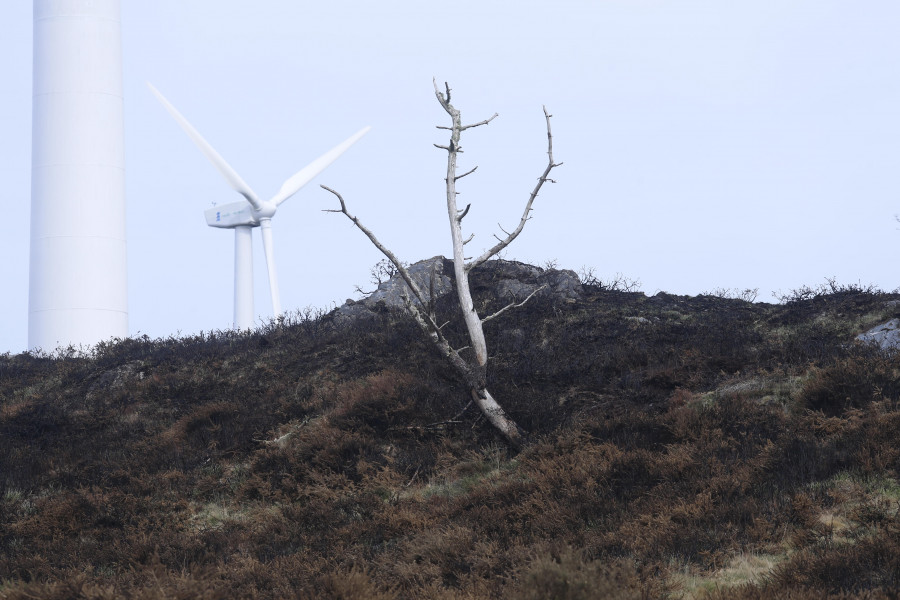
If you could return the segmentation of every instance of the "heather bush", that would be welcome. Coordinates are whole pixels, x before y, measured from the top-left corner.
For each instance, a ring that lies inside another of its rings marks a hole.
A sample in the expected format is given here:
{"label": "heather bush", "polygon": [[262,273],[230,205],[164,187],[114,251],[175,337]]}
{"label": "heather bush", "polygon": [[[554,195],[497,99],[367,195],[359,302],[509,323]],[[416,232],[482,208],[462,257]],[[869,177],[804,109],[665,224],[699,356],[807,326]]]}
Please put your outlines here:
{"label": "heather bush", "polygon": [[846,355],[823,367],[815,369],[805,383],[797,399],[799,406],[812,410],[820,411],[829,416],[838,416],[849,410],[863,408],[873,402],[887,402],[895,405],[900,398],[900,361],[888,354],[869,348],[857,348]]}

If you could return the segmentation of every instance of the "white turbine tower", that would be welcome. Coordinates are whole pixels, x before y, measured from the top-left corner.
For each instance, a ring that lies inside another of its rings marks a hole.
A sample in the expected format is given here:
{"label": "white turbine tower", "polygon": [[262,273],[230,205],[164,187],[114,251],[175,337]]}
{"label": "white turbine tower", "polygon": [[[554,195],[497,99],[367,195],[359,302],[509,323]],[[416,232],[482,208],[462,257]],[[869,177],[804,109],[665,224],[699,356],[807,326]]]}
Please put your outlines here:
{"label": "white turbine tower", "polygon": [[90,346],[108,338],[127,336],[127,289],[122,62],[119,0],[33,0],[33,91],[31,223],[28,346],[48,350],[67,345]]}
{"label": "white turbine tower", "polygon": [[263,202],[235,171],[181,114],[155,87],[148,83],[150,89],[183,129],[226,180],[231,188],[244,196],[243,200],[207,209],[205,213],[208,225],[212,227],[235,229],[235,237],[234,328],[245,329],[252,327],[254,319],[253,299],[252,228],[260,227],[267,268],[274,316],[278,316],[282,313],[275,266],[272,238],[271,221],[278,207],[332,163],[351,146],[369,131],[370,127],[364,128],[286,180],[274,197]]}

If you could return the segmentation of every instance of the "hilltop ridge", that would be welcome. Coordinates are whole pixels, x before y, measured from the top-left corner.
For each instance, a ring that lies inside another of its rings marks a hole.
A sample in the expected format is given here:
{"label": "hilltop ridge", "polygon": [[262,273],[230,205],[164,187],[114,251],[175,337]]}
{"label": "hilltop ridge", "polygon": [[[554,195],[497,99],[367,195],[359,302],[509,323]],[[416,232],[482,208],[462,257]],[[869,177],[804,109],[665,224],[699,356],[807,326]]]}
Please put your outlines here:
{"label": "hilltop ridge", "polygon": [[[531,438],[521,453],[510,449],[468,404],[466,389],[409,319],[386,303],[355,301],[328,313],[308,310],[246,334],[228,331],[161,340],[129,339],[99,346],[92,355],[0,355],[0,598],[771,598],[889,598],[900,586],[900,445],[900,364],[897,353],[854,341],[857,335],[900,315],[900,295],[852,286],[800,290],[780,304],[751,303],[739,299],[616,291],[592,281],[573,281],[574,272],[494,260],[471,273],[474,300],[489,313],[543,281],[558,285],[485,325],[490,357],[488,385]],[[463,344],[464,332],[453,294],[434,295],[449,336]],[[367,317],[346,320],[343,311],[363,305]]]}

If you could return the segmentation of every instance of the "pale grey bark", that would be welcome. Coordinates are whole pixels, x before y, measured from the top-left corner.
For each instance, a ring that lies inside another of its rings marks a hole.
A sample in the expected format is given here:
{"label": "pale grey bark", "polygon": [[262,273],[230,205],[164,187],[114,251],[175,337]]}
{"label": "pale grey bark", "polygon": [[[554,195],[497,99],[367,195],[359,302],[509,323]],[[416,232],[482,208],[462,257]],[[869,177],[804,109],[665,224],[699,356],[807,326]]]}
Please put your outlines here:
{"label": "pale grey bark", "polygon": [[340,200],[341,209],[326,211],[344,213],[395,266],[410,289],[413,298],[406,298],[407,308],[421,328],[432,340],[441,354],[450,362],[469,387],[472,398],[488,421],[515,447],[523,443],[523,432],[507,414],[486,388],[487,347],[483,329],[484,322],[498,316],[509,309],[521,306],[543,288],[536,290],[520,303],[512,303],[485,318],[479,317],[472,298],[468,276],[472,269],[498,254],[517,237],[530,217],[533,203],[545,182],[554,182],[548,176],[552,169],[561,164],[553,162],[550,115],[544,107],[548,139],[548,163],[528,199],[518,226],[503,239],[498,238],[498,243],[470,263],[466,263],[463,248],[472,238],[463,239],[461,224],[471,207],[458,210],[456,182],[475,171],[477,167],[457,176],[457,156],[460,151],[460,138],[463,131],[490,123],[497,115],[470,125],[463,125],[460,113],[451,103],[450,87],[445,84],[445,92],[440,91],[435,81],[435,94],[440,104],[451,117],[451,127],[437,127],[451,132],[450,142],[446,146],[434,144],[448,153],[446,184],[446,200],[451,232],[456,288],[471,347],[475,355],[475,364],[460,357],[460,350],[454,350],[442,332],[442,327],[437,324],[433,308],[403,264],[357,218],[349,213],[341,194],[325,186],[321,186]]}

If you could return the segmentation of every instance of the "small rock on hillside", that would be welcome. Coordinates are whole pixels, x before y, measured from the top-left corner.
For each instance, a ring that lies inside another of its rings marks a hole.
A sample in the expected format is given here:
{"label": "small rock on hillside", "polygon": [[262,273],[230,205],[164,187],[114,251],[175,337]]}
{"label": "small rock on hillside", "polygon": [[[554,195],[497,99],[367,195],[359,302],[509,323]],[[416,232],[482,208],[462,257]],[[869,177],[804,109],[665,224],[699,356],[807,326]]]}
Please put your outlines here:
{"label": "small rock on hillside", "polygon": [[864,333],[857,336],[856,339],[861,342],[878,346],[883,350],[887,350],[900,348],[900,318],[895,318],[875,327]]}

